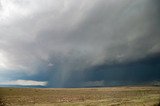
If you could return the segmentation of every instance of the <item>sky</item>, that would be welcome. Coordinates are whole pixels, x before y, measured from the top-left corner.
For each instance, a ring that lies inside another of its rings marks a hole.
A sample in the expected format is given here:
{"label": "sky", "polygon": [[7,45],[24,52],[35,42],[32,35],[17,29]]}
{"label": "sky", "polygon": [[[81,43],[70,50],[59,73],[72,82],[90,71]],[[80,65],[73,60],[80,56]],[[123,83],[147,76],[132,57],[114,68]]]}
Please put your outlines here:
{"label": "sky", "polygon": [[102,86],[117,86],[124,85],[147,84],[160,80],[160,19],[160,1],[158,0],[0,0],[0,86],[6,85],[29,86],[61,87],[79,87]]}

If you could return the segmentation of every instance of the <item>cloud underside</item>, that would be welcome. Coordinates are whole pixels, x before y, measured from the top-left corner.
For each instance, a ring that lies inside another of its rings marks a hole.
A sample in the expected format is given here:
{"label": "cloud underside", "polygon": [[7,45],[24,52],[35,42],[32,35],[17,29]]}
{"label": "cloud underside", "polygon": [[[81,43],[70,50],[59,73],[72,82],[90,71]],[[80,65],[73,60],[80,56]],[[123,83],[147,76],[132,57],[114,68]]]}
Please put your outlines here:
{"label": "cloud underside", "polygon": [[0,69],[5,72],[10,73],[17,71],[21,73],[25,73],[29,76],[40,75],[40,73],[44,73],[48,75],[49,73],[49,83],[54,83],[53,79],[59,78],[58,79],[62,86],[68,79],[73,78],[71,75],[76,72],[85,74],[85,71],[97,67],[105,65],[107,66],[135,62],[160,53],[160,38],[159,6],[159,1],[157,0],[119,0],[73,0],[35,0],[1,0],[0,3],[0,63]]}
{"label": "cloud underside", "polygon": [[21,86],[46,86],[47,84],[48,83],[44,81],[40,81],[28,80],[14,80],[16,81],[12,81],[0,82],[0,85],[8,85]]}

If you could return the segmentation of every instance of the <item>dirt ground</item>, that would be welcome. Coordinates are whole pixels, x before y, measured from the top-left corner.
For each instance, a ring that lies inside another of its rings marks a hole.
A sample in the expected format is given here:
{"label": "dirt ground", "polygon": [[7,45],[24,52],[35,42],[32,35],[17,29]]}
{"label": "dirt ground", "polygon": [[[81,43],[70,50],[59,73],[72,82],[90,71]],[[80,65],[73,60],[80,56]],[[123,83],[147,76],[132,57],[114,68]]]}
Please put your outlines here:
{"label": "dirt ground", "polygon": [[104,88],[67,88],[63,89],[45,88],[0,88],[0,106],[160,106],[160,87],[108,87]]}

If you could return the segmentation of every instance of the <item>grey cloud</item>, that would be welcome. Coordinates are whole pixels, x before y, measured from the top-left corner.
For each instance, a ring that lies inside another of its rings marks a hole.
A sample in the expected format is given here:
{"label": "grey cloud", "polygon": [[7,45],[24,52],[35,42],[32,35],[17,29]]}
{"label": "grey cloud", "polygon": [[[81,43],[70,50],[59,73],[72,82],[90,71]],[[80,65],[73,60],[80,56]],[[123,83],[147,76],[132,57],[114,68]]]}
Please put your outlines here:
{"label": "grey cloud", "polygon": [[[155,46],[159,41],[159,35],[158,26],[156,27],[152,26],[159,20],[155,16],[158,12],[159,11],[155,9],[148,5],[149,1],[142,2],[140,1],[128,2],[127,6],[120,3],[120,7],[114,7],[115,5],[113,4],[114,9],[111,6],[107,8],[107,7],[104,2],[98,6],[100,7],[95,8],[90,12],[88,17],[81,24],[80,28],[76,30],[71,39],[76,41],[75,42],[81,43],[81,41],[85,45],[92,45],[89,47],[93,47],[96,49],[102,48],[101,51],[106,48],[105,52],[106,58],[117,59],[116,57],[119,55],[123,55],[123,56],[126,61],[126,59],[133,60],[130,58],[140,58],[149,54],[151,48]],[[78,31],[81,34],[77,34]]]}
{"label": "grey cloud", "polygon": [[[159,35],[160,33],[159,29],[160,25],[159,20],[159,9],[156,1],[144,0],[138,1],[140,0],[118,0],[120,1],[112,0],[91,0],[87,1],[83,0],[79,1],[71,0],[67,1],[63,0],[58,1],[54,0],[31,1],[21,0],[14,0],[10,3],[20,9],[18,12],[13,13],[13,17],[9,16],[4,22],[0,21],[0,51],[5,55],[8,60],[8,67],[20,69],[35,73],[39,73],[39,68],[41,64],[47,69],[50,62],[56,66],[55,70],[58,70],[61,76],[60,80],[64,83],[73,71],[82,71],[91,67],[102,64],[107,64],[128,62],[133,61],[147,57],[149,55],[153,55],[156,53],[160,52],[160,39]],[[2,14],[0,19],[3,18]]]}

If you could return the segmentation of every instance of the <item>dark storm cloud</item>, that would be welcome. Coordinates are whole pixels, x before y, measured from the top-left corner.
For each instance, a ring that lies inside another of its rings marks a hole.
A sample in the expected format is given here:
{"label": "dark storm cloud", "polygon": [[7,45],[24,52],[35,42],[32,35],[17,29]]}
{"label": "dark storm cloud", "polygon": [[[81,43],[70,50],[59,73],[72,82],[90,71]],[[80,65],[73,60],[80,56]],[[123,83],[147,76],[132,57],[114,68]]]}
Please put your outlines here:
{"label": "dark storm cloud", "polygon": [[[33,78],[42,78],[49,81],[49,86],[59,87],[66,86],[80,86],[87,81],[96,81],[102,74],[107,77],[101,77],[100,81],[105,82],[110,75],[114,78],[118,78],[123,74],[128,75],[130,68],[130,64],[126,65],[126,68],[117,66],[117,64],[136,62],[152,55],[158,54],[160,51],[160,39],[159,4],[160,4],[158,0],[133,0],[87,0],[89,1],[81,0],[76,1],[74,0],[58,0],[60,1],[52,0],[32,1],[20,0],[1,0],[1,5],[3,9],[0,14],[0,59],[2,60],[0,63],[1,68],[6,69],[20,70],[25,73],[36,76]],[[96,69],[101,70],[101,66],[105,66],[105,69],[104,69],[96,74]],[[138,69],[146,70],[146,68],[142,68],[138,65],[135,70],[140,70]],[[116,76],[111,74],[121,70]],[[115,65],[116,68],[110,68],[110,66]],[[109,69],[111,72],[107,73]],[[86,80],[87,77],[91,79]],[[29,78],[31,77],[27,76],[25,77]],[[97,74],[100,75],[96,77]]]}
{"label": "dark storm cloud", "polygon": [[[68,78],[64,81],[63,85],[60,85],[63,83],[60,83],[61,79],[61,74],[57,72],[59,72],[60,71],[51,72],[48,74],[47,75],[51,77],[48,77],[51,81],[48,86],[51,87],[80,87],[99,86],[111,86],[124,85],[143,84],[148,84],[155,81],[160,81],[160,70],[159,72],[160,66],[160,56],[158,55],[155,56],[152,56],[147,58],[132,62],[126,63],[109,65],[107,64],[101,64],[101,65],[89,68],[84,71],[73,71]],[[54,76],[55,72],[57,74]],[[99,85],[98,83],[99,81]]]}

